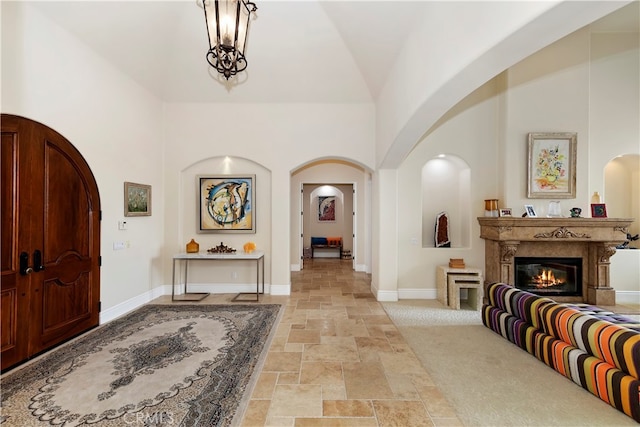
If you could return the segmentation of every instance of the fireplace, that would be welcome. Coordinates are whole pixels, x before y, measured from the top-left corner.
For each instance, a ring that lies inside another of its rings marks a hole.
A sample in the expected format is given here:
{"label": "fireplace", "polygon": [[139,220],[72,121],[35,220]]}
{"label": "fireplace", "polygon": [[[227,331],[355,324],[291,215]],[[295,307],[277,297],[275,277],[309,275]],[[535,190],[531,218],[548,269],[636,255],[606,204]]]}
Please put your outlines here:
{"label": "fireplace", "polygon": [[[485,283],[502,282],[515,286],[518,277],[515,258],[528,258],[530,263],[543,265],[549,263],[548,258],[555,258],[551,266],[553,275],[567,276],[567,280],[575,282],[576,288],[566,289],[554,286],[541,289],[531,289],[536,293],[544,294],[560,302],[585,302],[590,304],[610,306],[615,304],[615,291],[610,282],[610,257],[615,254],[617,245],[624,242],[633,219],[627,218],[559,218],[479,217],[480,236],[485,242]],[[519,269],[532,274],[533,267],[523,267]],[[538,258],[537,262],[531,262],[531,258]],[[539,278],[544,282],[547,278]]]}
{"label": "fireplace", "polygon": [[582,258],[535,257],[514,257],[515,277],[515,287],[535,294],[547,296],[582,296]]}

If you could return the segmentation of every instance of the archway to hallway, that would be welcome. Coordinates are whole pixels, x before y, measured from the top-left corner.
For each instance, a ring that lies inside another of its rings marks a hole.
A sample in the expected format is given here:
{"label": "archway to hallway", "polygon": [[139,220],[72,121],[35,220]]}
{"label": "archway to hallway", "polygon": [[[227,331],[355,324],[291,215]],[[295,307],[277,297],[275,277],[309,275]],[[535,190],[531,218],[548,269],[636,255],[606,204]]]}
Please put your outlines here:
{"label": "archway to hallway", "polygon": [[[319,159],[305,163],[291,172],[290,189],[291,210],[290,221],[290,261],[291,271],[302,270],[306,247],[306,256],[310,250],[311,237],[342,237],[343,249],[350,251],[351,259],[342,261],[351,265],[353,270],[371,273],[371,171],[366,167],[355,162],[342,159]],[[335,217],[320,218],[321,203],[327,204],[332,203],[335,209]],[[316,257],[339,257],[339,252],[335,249],[316,253]]]}
{"label": "archway to hallway", "polygon": [[[300,236],[303,259],[325,259],[330,258],[343,260],[345,265],[351,261],[352,267],[355,271],[355,261],[357,237],[355,232],[358,218],[354,203],[357,199],[356,187],[355,183],[341,183],[327,184],[301,183],[300,202],[301,214],[300,225],[301,229]],[[301,267],[304,268],[304,261]]]}

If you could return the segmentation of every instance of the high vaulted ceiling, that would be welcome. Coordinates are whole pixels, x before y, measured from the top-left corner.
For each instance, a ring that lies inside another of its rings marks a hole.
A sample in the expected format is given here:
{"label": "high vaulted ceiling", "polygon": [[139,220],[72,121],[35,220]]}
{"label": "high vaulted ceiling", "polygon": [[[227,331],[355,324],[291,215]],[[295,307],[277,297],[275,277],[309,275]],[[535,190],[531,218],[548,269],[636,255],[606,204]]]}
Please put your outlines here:
{"label": "high vaulted ceiling", "polygon": [[219,82],[217,72],[211,71],[205,58],[208,47],[203,10],[195,0],[171,1],[54,1],[33,3],[42,13],[69,31],[118,68],[164,100],[175,102],[370,102],[375,98],[387,76],[391,64],[417,17],[421,15],[426,3],[397,1],[350,2],[286,1],[257,0],[257,17],[252,24],[247,52],[248,65],[246,76],[238,75],[244,82],[231,88]]}
{"label": "high vaulted ceiling", "polygon": [[[258,8],[257,18],[252,24],[247,54],[248,70],[227,85],[204,59],[208,47],[203,11],[196,0],[152,1],[47,1],[31,3],[46,16],[74,35],[110,63],[163,100],[169,102],[256,102],[347,103],[376,101],[400,48],[415,26],[434,3],[427,1],[333,1],[301,0],[292,1],[256,0]],[[627,11],[613,16],[599,23],[601,32],[624,26],[637,29],[638,15]],[[465,2],[457,2],[453,7],[465,8]]]}

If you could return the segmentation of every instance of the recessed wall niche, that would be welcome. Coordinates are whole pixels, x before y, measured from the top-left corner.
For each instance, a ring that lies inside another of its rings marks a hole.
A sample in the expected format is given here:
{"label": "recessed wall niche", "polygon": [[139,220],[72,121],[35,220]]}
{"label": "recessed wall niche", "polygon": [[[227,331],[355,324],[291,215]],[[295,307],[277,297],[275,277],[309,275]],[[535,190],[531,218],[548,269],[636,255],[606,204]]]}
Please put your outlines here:
{"label": "recessed wall niche", "polygon": [[471,244],[471,222],[473,209],[471,209],[471,194],[470,169],[468,164],[458,156],[442,154],[426,162],[422,169],[421,178],[422,214],[422,248],[435,247],[435,224],[437,216],[440,212],[447,212],[449,219],[449,236],[451,243],[451,248],[468,248]]}
{"label": "recessed wall niche", "polygon": [[640,219],[640,155],[634,154],[625,154],[612,159],[605,167],[604,172],[604,183],[605,183],[603,203],[607,204],[607,213],[609,217],[628,218],[634,218],[636,219],[629,228],[629,233],[633,235],[640,233],[640,225],[638,220]]}

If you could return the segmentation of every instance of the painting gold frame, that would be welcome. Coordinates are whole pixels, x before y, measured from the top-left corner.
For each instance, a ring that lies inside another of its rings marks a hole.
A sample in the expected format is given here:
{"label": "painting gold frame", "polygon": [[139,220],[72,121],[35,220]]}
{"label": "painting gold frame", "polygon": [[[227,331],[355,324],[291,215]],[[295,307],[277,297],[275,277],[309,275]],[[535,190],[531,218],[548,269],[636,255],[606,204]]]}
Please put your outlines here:
{"label": "painting gold frame", "polygon": [[576,171],[577,133],[528,133],[528,157],[527,198],[567,199],[576,197]]}

